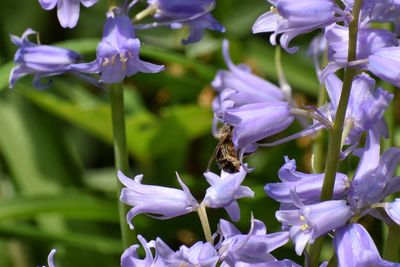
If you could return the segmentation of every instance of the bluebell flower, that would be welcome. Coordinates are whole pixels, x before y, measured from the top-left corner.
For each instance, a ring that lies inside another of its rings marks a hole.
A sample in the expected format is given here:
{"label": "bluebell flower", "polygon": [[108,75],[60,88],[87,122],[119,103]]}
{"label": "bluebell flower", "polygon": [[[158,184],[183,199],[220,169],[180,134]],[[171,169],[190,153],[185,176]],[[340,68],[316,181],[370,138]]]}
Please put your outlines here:
{"label": "bluebell flower", "polygon": [[394,47],[390,47],[382,48],[376,51],[368,57],[368,70],[381,79],[390,83],[397,87],[400,87],[400,47],[396,46]]}
{"label": "bluebell flower", "polygon": [[[49,254],[47,259],[48,263],[48,267],[55,267],[54,260],[54,254],[56,253],[56,249],[52,249]],[[45,267],[47,266],[43,266],[41,267]]]}
{"label": "bluebell flower", "polygon": [[213,86],[219,93],[213,104],[215,117],[219,120],[229,125],[234,126],[232,140],[239,155],[250,148],[256,146],[256,142],[282,131],[291,125],[294,119],[292,114],[290,105],[286,100],[284,93],[277,87],[270,83],[252,74],[247,66],[243,65],[235,66],[229,57],[228,42],[224,40],[223,47],[223,52],[225,60],[229,68],[229,71],[219,71],[212,83]]}
{"label": "bluebell flower", "polygon": [[294,116],[292,115],[290,107],[286,101],[274,101],[270,102],[249,104],[237,107],[232,107],[226,110],[224,117],[224,122],[234,127],[232,140],[238,151],[243,151],[248,147],[254,145],[260,140],[278,133],[284,130],[290,126],[294,120]]}
{"label": "bluebell flower", "polygon": [[380,138],[376,131],[370,131],[367,138],[365,147],[357,150],[355,154],[361,158],[351,184],[349,194],[349,202],[354,211],[362,211],[362,215],[366,213],[371,213],[379,218],[380,217],[376,210],[364,209],[369,205],[381,202],[386,197],[389,195],[400,191],[400,177],[394,177],[396,169],[400,162],[400,149],[393,147],[387,150],[380,156]]}
{"label": "bluebell flower", "polygon": [[382,259],[377,248],[368,232],[362,225],[355,223],[347,225],[340,228],[335,231],[334,246],[336,251],[338,266],[347,267],[367,267],[371,266],[382,267],[400,267],[399,263],[390,262]]}
{"label": "bluebell flower", "polygon": [[274,7],[270,11],[263,14],[257,19],[252,28],[253,33],[270,32],[274,32],[270,37],[270,42],[272,45],[276,45],[276,39],[277,35],[282,34],[280,38],[280,44],[287,52],[292,53],[297,51],[299,47],[293,47],[289,48],[289,44],[292,39],[297,36],[306,33],[325,27],[335,22],[344,20],[345,14],[339,8],[333,0],[307,0],[303,1],[281,0],[268,0]]}
{"label": "bluebell flower", "polygon": [[290,238],[295,244],[295,250],[298,255],[301,255],[307,243],[313,243],[317,237],[321,236],[344,225],[351,218],[352,214],[350,206],[348,206],[345,200],[334,200],[326,201],[311,205],[303,205],[298,199],[294,199],[294,204],[299,208],[288,210],[280,210],[276,212],[276,217],[285,227],[289,227]]}
{"label": "bluebell flower", "polygon": [[84,5],[85,7],[89,7],[93,5],[100,0],[39,0],[41,7],[46,10],[52,10],[57,4],[57,13],[58,19],[62,27],[67,28],[71,28],[75,27],[79,18],[80,4]]}
{"label": "bluebell flower", "polygon": [[114,14],[108,17],[104,27],[103,37],[97,48],[97,59],[89,63],[77,64],[73,65],[74,70],[87,73],[101,73],[101,78],[100,82],[109,83],[116,83],[120,82],[126,77],[136,74],[137,72],[152,73],[161,72],[164,68],[164,66],[143,61],[139,58],[140,40],[135,37],[134,28],[129,17],[118,13],[122,12],[118,9],[114,9]]}
{"label": "bluebell flower", "polygon": [[52,249],[48,256],[48,267],[55,267],[54,258],[55,252],[56,254],[56,249]]}
{"label": "bluebell flower", "polygon": [[[344,127],[348,133],[345,137],[344,144],[349,145],[358,144],[361,134],[368,131],[373,128],[379,129],[380,134],[387,137],[388,136],[386,124],[383,116],[385,111],[393,98],[393,95],[380,87],[375,89],[375,80],[365,73],[362,73],[354,78],[346,114]],[[331,99],[332,109],[331,113],[336,113],[339,103],[342,85],[342,81],[333,74],[328,76],[325,82],[326,88],[330,98]]]}
{"label": "bluebell flower", "polygon": [[[372,55],[382,48],[395,46],[399,45],[398,41],[393,33],[387,30],[381,29],[372,29],[359,27],[357,35],[356,63],[350,63],[355,65],[357,68],[364,69],[367,67],[367,60],[370,55]],[[335,24],[326,27],[324,36],[327,42],[329,63],[322,72],[321,80],[324,80],[329,74],[334,72],[341,68],[345,67],[349,64],[347,57],[348,57],[349,29],[348,27]]]}
{"label": "bluebell flower", "polygon": [[250,66],[245,64],[235,65],[232,61],[229,54],[229,42],[225,39],[222,44],[223,58],[229,70],[219,70],[216,75],[212,83],[213,88],[220,94],[220,101],[222,102],[226,99],[232,100],[235,106],[252,103],[257,103],[271,101],[285,101],[286,97],[281,89],[272,83],[259,77],[251,72]]}
{"label": "bluebell flower", "polygon": [[157,238],[154,244],[155,249],[157,254],[157,258],[161,259],[166,265],[164,266],[190,266],[215,267],[219,259],[219,255],[218,255],[216,250],[210,243],[201,241],[197,242],[189,248],[183,245],[176,252],[169,248],[169,246],[163,242],[160,238]]}
{"label": "bluebell flower", "polygon": [[153,214],[152,217],[160,219],[167,219],[175,217],[195,211],[198,206],[196,199],[191,194],[189,190],[177,174],[177,178],[183,190],[152,185],[145,185],[141,184],[144,175],[137,175],[133,180],[125,176],[120,170],[118,173],[118,177],[121,183],[125,185],[126,187],[122,189],[120,197],[121,202],[134,207],[127,213],[127,221],[131,229],[134,228],[131,220],[137,215],[142,213]]}
{"label": "bluebell flower", "polygon": [[153,265],[151,264],[156,264],[152,266],[168,266],[161,261],[163,260],[157,260],[156,263],[150,248],[154,247],[152,246],[153,242],[148,243],[141,235],[138,235],[137,238],[141,244],[145,252],[145,257],[144,259],[140,259],[138,255],[137,250],[140,246],[136,244],[131,246],[125,250],[121,256],[121,267],[125,267],[146,266],[151,266]]}
{"label": "bluebell flower", "polygon": [[[321,193],[324,176],[324,174],[307,174],[296,171],[296,164],[295,160],[291,160],[287,157],[285,157],[285,164],[280,169],[278,173],[281,183],[268,183],[264,188],[267,195],[277,201],[287,205],[292,203],[291,191],[295,190],[301,202],[305,204],[314,204],[319,202]],[[333,199],[343,199],[346,195],[350,183],[346,175],[341,173],[337,173],[334,186]]]}
{"label": "bluebell flower", "polygon": [[204,175],[207,181],[211,186],[207,189],[206,194],[202,203],[207,207],[216,208],[225,208],[228,213],[233,221],[236,221],[240,219],[240,209],[236,199],[247,197],[254,197],[254,193],[249,187],[243,186],[241,184],[246,176],[246,171],[241,167],[239,172],[231,174],[221,170],[221,175],[219,176],[211,172],[205,172]]}
{"label": "bluebell flower", "polygon": [[194,43],[201,40],[204,34],[204,29],[209,29],[222,32],[226,30],[210,13],[215,5],[215,0],[192,0],[188,1],[172,0],[146,0],[150,4],[149,8],[155,8],[155,19],[161,23],[166,24],[175,29],[185,26],[189,27],[189,37],[181,42],[184,44]]}
{"label": "bluebell flower", "polygon": [[41,84],[40,79],[44,77],[48,77],[62,74],[71,71],[71,64],[76,63],[81,60],[81,56],[77,53],[68,49],[45,45],[40,45],[33,43],[28,40],[28,36],[37,33],[31,29],[27,29],[22,35],[21,38],[16,36],[11,36],[11,41],[19,47],[15,55],[14,60],[17,66],[12,69],[9,79],[9,85],[11,89],[14,86],[16,81],[26,75],[33,74],[34,78],[33,83],[35,87],[40,88],[46,87],[47,84]]}
{"label": "bluebell flower", "polygon": [[[368,1],[363,1],[361,10],[360,15],[360,19],[364,24],[367,22],[392,22],[395,27],[395,33],[398,34],[400,33],[400,20],[398,15],[400,10],[400,3],[396,0],[366,0]],[[354,0],[345,0],[341,2],[343,2],[350,11],[353,8]]]}
{"label": "bluebell flower", "polygon": [[288,242],[288,232],[284,231],[270,234],[266,234],[266,228],[263,222],[252,218],[251,224],[251,228],[248,234],[243,234],[231,223],[222,219],[220,221],[219,228],[220,234],[223,241],[216,245],[220,258],[225,263],[221,266],[260,266],[256,264],[276,263],[276,259],[269,253],[277,248],[282,246]]}
{"label": "bluebell flower", "polygon": [[384,208],[387,213],[392,220],[396,223],[400,225],[400,199],[396,197],[395,201],[391,202],[388,202],[384,203]]}
{"label": "bluebell flower", "polygon": [[[342,145],[350,145],[340,154],[343,159],[358,146],[362,133],[374,130],[381,136],[388,137],[387,126],[383,116],[390,102],[394,95],[379,87],[375,89],[375,80],[365,73],[362,73],[355,77],[353,81],[344,124],[344,133],[342,141]],[[325,118],[325,124],[315,120],[313,124],[300,132],[272,143],[264,144],[266,146],[270,146],[279,144],[304,136],[311,134],[333,124],[338,106],[343,82],[334,74],[329,74],[325,80],[325,86],[331,102],[319,108],[317,112]]]}

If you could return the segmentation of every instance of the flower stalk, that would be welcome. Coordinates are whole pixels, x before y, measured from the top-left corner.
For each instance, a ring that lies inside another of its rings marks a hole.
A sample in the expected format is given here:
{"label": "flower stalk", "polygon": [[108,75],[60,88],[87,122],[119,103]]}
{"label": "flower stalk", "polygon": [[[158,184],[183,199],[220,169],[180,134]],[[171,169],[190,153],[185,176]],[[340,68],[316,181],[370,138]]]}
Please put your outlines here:
{"label": "flower stalk", "polygon": [[[128,173],[129,171],[128,155],[126,141],[125,117],[124,110],[124,104],[123,87],[121,83],[117,84],[113,84],[110,89],[112,120],[113,131],[114,145],[115,167],[117,171],[119,170],[124,173]],[[127,213],[128,209],[119,199],[120,193],[122,188],[122,184],[117,180],[117,194],[119,213],[122,241],[124,248],[129,247],[129,245],[133,243],[134,238],[133,232],[129,228],[125,218]]]}
{"label": "flower stalk", "polygon": [[201,204],[198,208],[197,212],[204,232],[206,240],[212,245],[213,245],[213,241],[210,227],[207,214],[205,205]]}
{"label": "flower stalk", "polygon": [[[335,120],[332,128],[329,133],[329,139],[327,153],[327,158],[325,166],[325,173],[321,196],[321,201],[324,201],[332,199],[334,185],[336,174],[338,167],[342,141],[343,127],[351,90],[353,79],[356,73],[356,70],[352,68],[346,68],[345,70],[343,84],[340,98]],[[362,4],[362,0],[356,0],[353,7],[352,19],[349,25],[349,37],[348,62],[354,61],[356,58],[357,36],[358,30],[358,24],[360,11]],[[310,266],[318,266],[321,250],[321,241],[317,240],[315,245],[311,246],[310,251]]]}

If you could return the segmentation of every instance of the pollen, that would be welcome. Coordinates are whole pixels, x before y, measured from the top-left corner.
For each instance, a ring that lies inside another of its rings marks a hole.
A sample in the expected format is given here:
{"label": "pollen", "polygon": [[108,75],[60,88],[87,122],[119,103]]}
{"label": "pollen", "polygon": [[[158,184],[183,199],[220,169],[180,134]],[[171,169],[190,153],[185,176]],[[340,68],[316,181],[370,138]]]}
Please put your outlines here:
{"label": "pollen", "polygon": [[300,229],[303,231],[307,230],[309,227],[309,225],[308,224],[304,224],[300,226]]}
{"label": "pollen", "polygon": [[127,70],[127,64],[128,58],[124,56],[126,55],[124,53],[120,53],[119,55],[120,61],[122,64],[122,70],[125,71]]}
{"label": "pollen", "polygon": [[102,64],[103,67],[105,67],[109,65],[110,64],[110,60],[108,58],[104,58],[104,62]]}
{"label": "pollen", "polygon": [[111,64],[114,65],[115,63],[116,54],[115,56],[114,54],[111,58]]}
{"label": "pollen", "polygon": [[270,8],[270,12],[274,13],[278,13],[278,11],[276,7],[272,6]]}

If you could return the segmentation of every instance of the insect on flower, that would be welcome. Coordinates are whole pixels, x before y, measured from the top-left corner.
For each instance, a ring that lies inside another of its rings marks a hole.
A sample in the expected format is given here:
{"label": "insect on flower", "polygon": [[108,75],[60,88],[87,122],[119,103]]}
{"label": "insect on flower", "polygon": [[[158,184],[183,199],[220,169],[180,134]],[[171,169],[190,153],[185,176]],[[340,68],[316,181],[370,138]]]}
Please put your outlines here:
{"label": "insect on flower", "polygon": [[230,173],[234,173],[239,172],[241,164],[239,159],[238,154],[235,148],[232,140],[232,136],[233,126],[227,124],[223,124],[219,131],[219,140],[211,158],[208,164],[207,170],[209,169],[211,164],[214,158],[219,168],[226,172]]}

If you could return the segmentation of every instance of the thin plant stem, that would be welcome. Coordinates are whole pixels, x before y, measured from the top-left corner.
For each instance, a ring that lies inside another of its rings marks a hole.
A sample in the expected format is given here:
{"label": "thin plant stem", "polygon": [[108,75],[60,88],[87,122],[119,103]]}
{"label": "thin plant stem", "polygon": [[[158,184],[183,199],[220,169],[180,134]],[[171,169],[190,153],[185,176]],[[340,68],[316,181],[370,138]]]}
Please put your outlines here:
{"label": "thin plant stem", "polygon": [[[123,88],[122,84],[113,84],[110,89],[111,106],[114,143],[115,169],[121,171],[125,174],[128,174],[129,170],[128,155],[126,141],[125,115],[124,110],[124,103]],[[126,214],[128,210],[126,206],[122,202],[118,201],[119,214],[121,231],[123,247],[126,248],[132,244],[134,240],[133,231],[130,230],[126,221]],[[122,188],[122,184],[117,180],[117,195],[119,200],[119,195]]]}
{"label": "thin plant stem", "polygon": [[[339,162],[339,158],[341,149],[343,128],[345,119],[345,116],[349,100],[353,79],[356,73],[355,69],[351,68],[346,68],[345,71],[341,95],[336,113],[336,117],[332,128],[329,133],[329,137],[327,153],[327,158],[325,166],[325,172],[320,201],[326,201],[332,199],[334,184]],[[349,26],[348,63],[356,59],[357,38],[359,15],[362,3],[362,0],[356,0],[353,7],[352,19]],[[310,267],[318,266],[322,246],[311,246],[310,251]],[[322,236],[318,239],[324,239]]]}
{"label": "thin plant stem", "polygon": [[197,210],[198,214],[203,230],[206,240],[212,245],[213,245],[213,241],[210,227],[207,214],[205,205],[201,204]]}

